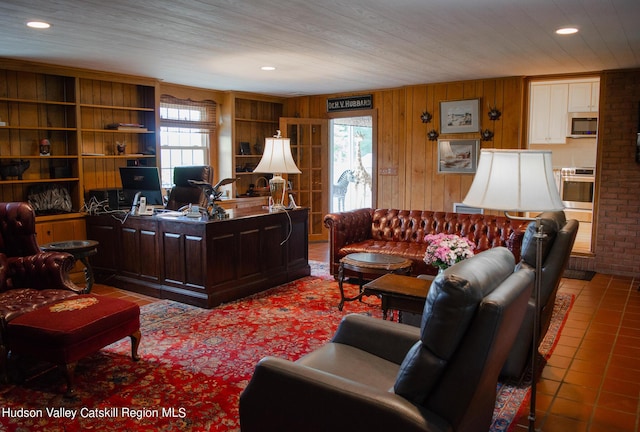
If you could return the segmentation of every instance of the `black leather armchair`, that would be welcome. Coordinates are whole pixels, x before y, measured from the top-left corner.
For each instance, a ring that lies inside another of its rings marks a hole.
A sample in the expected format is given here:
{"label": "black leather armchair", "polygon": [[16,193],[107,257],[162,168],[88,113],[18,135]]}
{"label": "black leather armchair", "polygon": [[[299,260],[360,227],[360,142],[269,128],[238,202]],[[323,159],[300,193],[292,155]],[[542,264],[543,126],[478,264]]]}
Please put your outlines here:
{"label": "black leather armchair", "polygon": [[186,205],[191,204],[200,206],[206,208],[208,198],[205,194],[203,188],[189,184],[189,180],[202,181],[211,184],[213,180],[213,168],[210,166],[185,166],[174,168],[174,185],[170,193],[166,207],[168,210],[177,210]]}
{"label": "black leather armchair", "polygon": [[[567,220],[564,211],[556,211],[540,213],[543,231],[546,235],[543,241],[542,253],[540,311],[537,346],[541,343],[549,327],[560,281],[569,260],[579,226],[579,221],[573,219]],[[520,379],[531,359],[531,353],[534,317],[536,308],[534,291],[529,302],[523,322],[511,352],[508,357],[501,373],[502,378]],[[521,253],[522,260],[517,266],[535,269],[536,263],[536,222],[530,222],[524,236]]]}
{"label": "black leather armchair", "polygon": [[495,403],[497,378],[520,326],[533,285],[534,275],[532,270],[524,267],[514,272],[515,262],[512,254],[505,247],[496,247],[455,265],[434,280],[426,300],[420,328],[359,315],[349,315],[344,318],[331,342],[295,362],[269,357],[260,361],[250,382],[240,398],[240,422],[243,431],[343,431],[372,430],[423,431],[481,431],[489,428]]}

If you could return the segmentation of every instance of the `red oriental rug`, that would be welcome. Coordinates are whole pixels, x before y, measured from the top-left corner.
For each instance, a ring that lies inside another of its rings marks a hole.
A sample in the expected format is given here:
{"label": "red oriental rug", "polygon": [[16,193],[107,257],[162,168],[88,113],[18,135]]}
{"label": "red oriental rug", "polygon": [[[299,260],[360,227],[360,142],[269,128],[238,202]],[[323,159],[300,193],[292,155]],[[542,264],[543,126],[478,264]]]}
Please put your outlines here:
{"label": "red oriental rug", "polygon": [[[324,266],[314,263],[312,275],[247,298],[209,310],[164,300],[142,307],[142,340],[139,352],[142,358],[139,362],[131,362],[129,339],[120,341],[79,362],[76,371],[76,396],[72,399],[65,399],[62,394],[64,380],[57,370],[49,368],[20,385],[5,385],[0,388],[0,431],[80,431],[94,429],[104,431],[239,431],[238,412],[239,395],[246,386],[258,360],[268,355],[294,360],[326,343],[333,335],[342,317],[349,313],[359,313],[381,317],[379,299],[367,296],[364,302],[348,302],[342,312],[338,311],[339,293],[337,285]],[[527,387],[500,385],[494,431],[506,430],[526,401]],[[554,341],[560,330],[569,307],[565,307],[553,320]],[[544,353],[550,355],[555,344],[552,340]],[[572,303],[566,296],[559,296],[559,303]]]}

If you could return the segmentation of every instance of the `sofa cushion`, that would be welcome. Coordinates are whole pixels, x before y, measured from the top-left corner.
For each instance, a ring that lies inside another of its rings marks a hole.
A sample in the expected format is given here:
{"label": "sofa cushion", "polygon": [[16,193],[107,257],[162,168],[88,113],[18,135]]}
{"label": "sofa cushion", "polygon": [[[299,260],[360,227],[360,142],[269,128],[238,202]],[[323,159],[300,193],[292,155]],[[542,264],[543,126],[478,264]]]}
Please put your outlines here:
{"label": "sofa cushion", "polygon": [[413,347],[403,362],[394,388],[395,392],[416,403],[422,403],[439,377],[467,330],[482,299],[492,291],[514,272],[515,262],[513,256],[509,250],[503,247],[498,247],[455,264],[437,277],[432,283],[425,303],[421,328],[421,341]]}

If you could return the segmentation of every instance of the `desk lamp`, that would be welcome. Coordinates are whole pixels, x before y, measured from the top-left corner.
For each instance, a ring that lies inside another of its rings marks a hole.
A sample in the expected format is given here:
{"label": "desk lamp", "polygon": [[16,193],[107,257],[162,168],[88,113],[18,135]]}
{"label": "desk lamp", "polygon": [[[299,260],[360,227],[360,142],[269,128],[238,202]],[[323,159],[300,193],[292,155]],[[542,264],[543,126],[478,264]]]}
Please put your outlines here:
{"label": "desk lamp", "polygon": [[286,183],[285,179],[281,177],[281,173],[302,173],[296,165],[291,152],[290,139],[281,137],[281,131],[277,129],[277,133],[274,137],[265,139],[265,147],[262,158],[257,166],[254,170],[255,173],[273,173],[273,177],[269,182],[271,196],[270,205],[270,211],[276,211],[285,210],[284,200],[286,189]]}
{"label": "desk lamp", "polygon": [[543,231],[540,217],[533,218],[510,215],[509,212],[535,212],[563,210],[564,207],[554,180],[552,168],[552,153],[548,151],[484,149],[481,153],[477,171],[468,193],[463,201],[465,205],[486,209],[503,210],[506,217],[516,220],[536,221],[536,254],[535,277],[535,310],[533,326],[533,339],[531,357],[532,376],[529,421],[529,431],[535,431],[536,377],[539,329],[542,253],[542,241],[546,235]]}

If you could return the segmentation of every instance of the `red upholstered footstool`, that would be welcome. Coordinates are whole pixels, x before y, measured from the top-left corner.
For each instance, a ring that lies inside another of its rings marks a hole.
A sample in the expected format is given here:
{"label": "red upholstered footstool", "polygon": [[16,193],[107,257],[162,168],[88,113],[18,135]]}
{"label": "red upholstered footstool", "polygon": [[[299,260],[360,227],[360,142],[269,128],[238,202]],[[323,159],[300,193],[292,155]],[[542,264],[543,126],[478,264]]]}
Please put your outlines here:
{"label": "red upholstered footstool", "polygon": [[140,340],[140,310],[138,305],[132,302],[116,298],[87,294],[58,301],[17,317],[7,324],[7,346],[12,354],[27,356],[57,364],[62,370],[67,380],[67,394],[71,394],[74,389],[73,385],[75,365],[78,360],[98,350],[127,336],[131,337],[131,353],[133,361],[139,359],[137,352]]}

